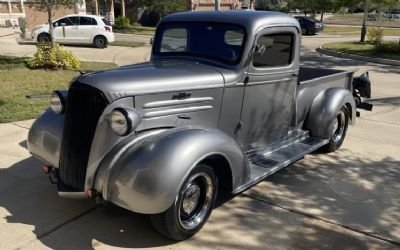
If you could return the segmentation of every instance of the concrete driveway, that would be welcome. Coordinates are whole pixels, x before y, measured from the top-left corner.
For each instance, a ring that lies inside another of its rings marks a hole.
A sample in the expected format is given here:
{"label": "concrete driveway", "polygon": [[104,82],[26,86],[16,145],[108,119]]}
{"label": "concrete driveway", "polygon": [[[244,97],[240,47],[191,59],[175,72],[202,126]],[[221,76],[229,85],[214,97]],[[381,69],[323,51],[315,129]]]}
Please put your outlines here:
{"label": "concrete driveway", "polygon": [[94,208],[90,202],[83,200],[66,200],[58,197],[55,188],[41,171],[41,163],[29,156],[26,147],[26,137],[31,121],[0,125],[0,249],[77,249],[106,249],[129,248],[172,249],[382,249],[400,249],[400,76],[400,70],[394,67],[323,56],[314,52],[315,47],[331,38],[306,37],[303,41],[302,61],[304,65],[345,69],[360,68],[360,73],[369,70],[373,85],[373,97],[371,102],[375,105],[373,112],[362,111],[355,127],[351,127],[342,148],[337,152],[327,155],[316,153],[308,156],[264,181],[246,192],[223,204],[214,210],[210,219],[200,233],[190,240],[178,243],[167,240],[154,231],[147,216],[142,216],[114,207],[104,209]]}

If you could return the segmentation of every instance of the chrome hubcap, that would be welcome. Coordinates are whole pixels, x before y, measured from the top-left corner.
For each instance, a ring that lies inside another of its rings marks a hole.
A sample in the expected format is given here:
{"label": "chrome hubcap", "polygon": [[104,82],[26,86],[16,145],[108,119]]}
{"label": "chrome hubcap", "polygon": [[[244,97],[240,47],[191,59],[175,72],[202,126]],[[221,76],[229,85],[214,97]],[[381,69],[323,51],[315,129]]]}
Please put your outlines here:
{"label": "chrome hubcap", "polygon": [[335,120],[333,124],[332,134],[332,138],[335,143],[339,142],[342,138],[344,133],[346,120],[345,115],[343,111],[340,111],[340,112]]}
{"label": "chrome hubcap", "polygon": [[178,216],[180,225],[184,228],[190,230],[195,228],[203,222],[206,217],[211,205],[214,193],[213,183],[211,178],[208,174],[204,173],[199,173],[192,176],[189,180],[185,186],[181,191],[182,199],[179,205]]}

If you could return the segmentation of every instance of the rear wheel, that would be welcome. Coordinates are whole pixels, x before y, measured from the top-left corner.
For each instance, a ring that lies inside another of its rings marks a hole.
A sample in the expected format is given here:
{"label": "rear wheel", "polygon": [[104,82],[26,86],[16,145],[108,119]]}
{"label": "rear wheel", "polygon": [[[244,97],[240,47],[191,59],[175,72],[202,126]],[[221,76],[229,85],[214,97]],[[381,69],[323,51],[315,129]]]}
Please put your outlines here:
{"label": "rear wheel", "polygon": [[51,41],[51,37],[50,35],[46,33],[43,33],[39,35],[37,39],[38,42],[41,43],[50,43]]}
{"label": "rear wheel", "polygon": [[332,127],[332,133],[331,137],[329,141],[322,149],[326,152],[333,152],[340,148],[345,138],[348,126],[349,120],[349,112],[348,110],[344,105],[338,113],[335,120],[334,121]]}
{"label": "rear wheel", "polygon": [[103,36],[96,36],[94,39],[94,46],[98,48],[106,48],[107,46],[107,39]]}
{"label": "rear wheel", "polygon": [[198,164],[195,168],[189,175],[182,186],[180,191],[177,196],[174,203],[165,212],[151,216],[151,220],[153,225],[160,233],[173,240],[184,240],[192,236],[200,230],[207,220],[214,206],[215,200],[217,193],[218,181],[214,171],[210,166],[203,164]]}

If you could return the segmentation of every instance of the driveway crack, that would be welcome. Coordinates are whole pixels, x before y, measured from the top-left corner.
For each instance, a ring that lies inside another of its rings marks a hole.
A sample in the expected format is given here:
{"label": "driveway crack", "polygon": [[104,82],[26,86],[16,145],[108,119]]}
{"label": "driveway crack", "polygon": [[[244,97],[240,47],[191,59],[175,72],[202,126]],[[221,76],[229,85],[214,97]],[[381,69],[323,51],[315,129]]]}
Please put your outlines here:
{"label": "driveway crack", "polygon": [[275,207],[291,212],[297,214],[313,219],[329,224],[343,228],[354,232],[362,234],[366,236],[390,243],[397,246],[400,246],[400,242],[381,235],[371,232],[363,230],[358,229],[344,224],[339,223],[329,219],[311,214],[303,211],[288,207],[280,205],[270,201],[265,200],[246,194],[240,194],[240,196],[255,200],[262,203]]}
{"label": "driveway crack", "polygon": [[37,240],[39,240],[47,236],[70,223],[75,221],[88,214],[95,210],[98,207],[93,207],[71,218],[47,231],[37,235],[34,239],[31,240],[19,247],[16,248],[14,248],[19,250],[28,245],[31,244]]}

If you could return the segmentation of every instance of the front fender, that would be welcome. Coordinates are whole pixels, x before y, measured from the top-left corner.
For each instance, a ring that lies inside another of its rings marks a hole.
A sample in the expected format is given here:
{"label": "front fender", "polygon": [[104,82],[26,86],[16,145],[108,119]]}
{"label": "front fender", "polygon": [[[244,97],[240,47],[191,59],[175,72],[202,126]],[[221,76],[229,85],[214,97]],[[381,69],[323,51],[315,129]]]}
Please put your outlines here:
{"label": "front fender", "polygon": [[64,115],[56,115],[49,107],[42,115],[38,117],[32,125],[29,131],[28,136],[27,143],[29,152],[35,157],[37,158],[47,165],[52,166],[58,168],[59,164],[59,160],[61,143],[64,124]]}
{"label": "front fender", "polygon": [[310,131],[312,136],[328,139],[330,138],[333,124],[334,120],[340,110],[344,105],[348,108],[350,115],[350,121],[353,126],[355,123],[355,117],[356,113],[355,108],[355,104],[352,93],[348,90],[343,88],[330,88],[318,94],[315,98],[310,109],[307,119],[306,125],[306,129]]}
{"label": "front fender", "polygon": [[219,155],[224,157],[229,163],[232,175],[232,186],[236,187],[243,183],[248,175],[244,156],[238,144],[230,137],[219,130],[202,128],[187,127],[170,129],[147,138],[118,153],[118,159],[110,166],[108,171],[104,171],[111,162],[106,160],[99,168],[99,174],[96,178],[96,189],[102,192],[104,199],[135,212],[147,214],[153,214],[165,211],[174,201],[184,180],[193,168],[201,161],[211,155]]}

